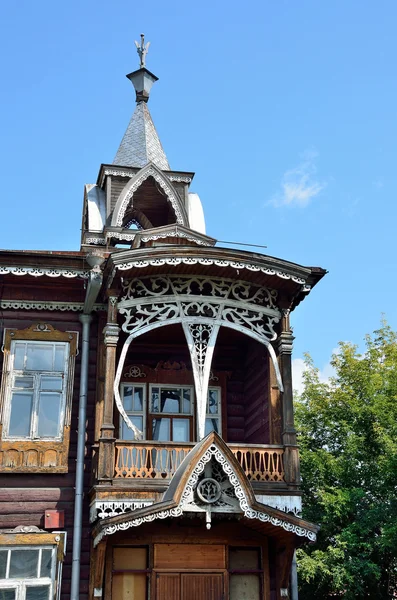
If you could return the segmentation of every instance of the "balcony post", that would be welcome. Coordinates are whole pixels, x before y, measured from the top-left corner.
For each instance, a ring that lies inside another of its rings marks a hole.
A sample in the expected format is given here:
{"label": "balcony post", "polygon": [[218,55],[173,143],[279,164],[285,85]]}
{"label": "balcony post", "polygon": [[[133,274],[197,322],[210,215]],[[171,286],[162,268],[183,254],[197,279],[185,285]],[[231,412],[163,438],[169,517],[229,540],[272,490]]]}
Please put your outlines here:
{"label": "balcony post", "polygon": [[278,350],[280,363],[280,367],[284,390],[282,394],[282,441],[284,448],[284,459],[285,479],[288,484],[299,485],[300,481],[299,460],[296,431],[294,424],[293,396],[292,375],[292,365],[291,358],[294,338],[290,326],[289,315],[290,311],[284,308],[281,326],[281,332],[278,339]]}
{"label": "balcony post", "polygon": [[103,412],[103,420],[99,442],[98,481],[106,481],[113,478],[114,470],[115,440],[113,418],[113,410],[114,396],[113,387],[115,375],[116,361],[116,353],[120,330],[117,324],[117,295],[110,290],[108,300],[108,315],[107,322],[103,330],[106,353],[104,393]]}

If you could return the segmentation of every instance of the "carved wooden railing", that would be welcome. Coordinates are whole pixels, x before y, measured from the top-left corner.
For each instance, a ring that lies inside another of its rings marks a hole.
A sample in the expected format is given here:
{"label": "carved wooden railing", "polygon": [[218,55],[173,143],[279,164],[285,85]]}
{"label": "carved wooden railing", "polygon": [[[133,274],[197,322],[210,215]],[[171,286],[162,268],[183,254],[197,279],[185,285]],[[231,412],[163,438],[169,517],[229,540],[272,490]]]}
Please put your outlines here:
{"label": "carved wooden railing", "polygon": [[[158,479],[165,480],[170,479],[194,445],[190,443],[182,443],[146,442],[135,441],[131,442],[117,441],[116,445],[115,466],[114,478],[123,478]],[[284,482],[283,448],[278,446],[251,445],[239,444],[228,444],[231,450],[249,479],[254,482]]]}

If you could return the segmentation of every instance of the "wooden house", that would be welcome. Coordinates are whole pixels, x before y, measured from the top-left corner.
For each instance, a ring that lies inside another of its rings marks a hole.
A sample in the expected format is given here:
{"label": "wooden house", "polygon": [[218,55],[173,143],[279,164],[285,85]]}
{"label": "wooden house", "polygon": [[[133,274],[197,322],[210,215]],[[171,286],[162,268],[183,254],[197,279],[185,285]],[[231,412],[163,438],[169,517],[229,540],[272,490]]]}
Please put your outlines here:
{"label": "wooden house", "polygon": [[0,600],[104,599],[109,600],[277,600],[288,596],[291,561],[296,546],[316,541],[317,526],[302,520],[298,448],[294,426],[291,369],[292,335],[289,315],[326,273],[322,268],[305,267],[263,254],[219,247],[206,233],[201,199],[189,190],[194,173],[171,170],[147,107],[150,89],[157,78],[143,65],[128,76],[136,90],[136,107],[112,165],[101,164],[96,184],[85,185],[81,249],[75,252],[0,251],[0,304],[2,333],[0,417]]}

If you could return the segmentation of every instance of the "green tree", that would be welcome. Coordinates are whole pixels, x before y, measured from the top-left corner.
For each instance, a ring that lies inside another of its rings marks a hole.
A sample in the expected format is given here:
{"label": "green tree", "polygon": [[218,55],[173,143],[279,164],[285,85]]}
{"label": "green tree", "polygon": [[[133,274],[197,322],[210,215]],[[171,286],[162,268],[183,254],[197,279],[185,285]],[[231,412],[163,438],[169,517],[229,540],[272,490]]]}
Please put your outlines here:
{"label": "green tree", "polygon": [[326,383],[320,382],[319,373],[310,358],[306,357],[307,370],[304,376],[304,391],[296,401],[296,419],[299,435],[304,511],[304,518],[321,525],[317,543],[298,551],[298,569],[300,585],[300,600],[345,599],[343,600],[397,598],[397,335],[385,322],[381,328],[366,338],[366,351],[360,355],[355,345],[340,342],[340,351],[331,358],[336,375]]}

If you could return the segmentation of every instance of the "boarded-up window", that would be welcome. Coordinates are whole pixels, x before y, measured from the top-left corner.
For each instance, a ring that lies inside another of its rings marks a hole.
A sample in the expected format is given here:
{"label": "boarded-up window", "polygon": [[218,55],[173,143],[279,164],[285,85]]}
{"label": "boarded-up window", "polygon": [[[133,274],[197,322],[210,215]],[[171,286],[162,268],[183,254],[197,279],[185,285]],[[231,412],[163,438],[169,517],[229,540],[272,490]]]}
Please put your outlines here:
{"label": "boarded-up window", "polygon": [[147,579],[148,553],[146,547],[118,547],[113,550],[112,598],[112,600],[146,600],[147,596]]}
{"label": "boarded-up window", "polygon": [[230,600],[259,600],[261,596],[261,585],[262,579],[261,558],[259,548],[229,548],[229,564],[230,578],[229,582],[230,594]]}

